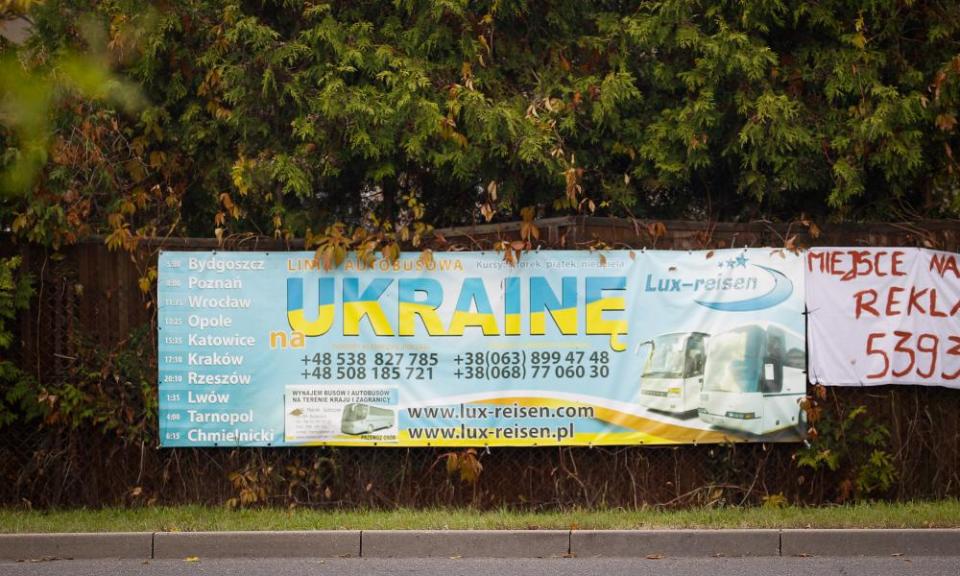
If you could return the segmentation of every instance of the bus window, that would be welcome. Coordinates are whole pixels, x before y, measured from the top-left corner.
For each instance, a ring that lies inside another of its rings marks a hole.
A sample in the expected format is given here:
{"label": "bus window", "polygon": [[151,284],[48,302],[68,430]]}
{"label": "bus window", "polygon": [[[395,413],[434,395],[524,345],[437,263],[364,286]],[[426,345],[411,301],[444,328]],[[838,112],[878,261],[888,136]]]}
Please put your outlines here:
{"label": "bus window", "polygon": [[768,334],[764,364],[764,374],[762,375],[761,390],[764,393],[778,393],[782,390],[783,382],[783,359],[784,355],[783,336],[771,330]]}
{"label": "bus window", "polygon": [[799,348],[790,348],[786,355],[784,364],[790,368],[805,369],[806,367],[805,361],[806,359],[804,351]]}
{"label": "bus window", "polygon": [[687,342],[685,369],[684,377],[686,378],[702,376],[704,371],[704,367],[706,356],[704,345],[703,336],[699,334],[692,334]]}
{"label": "bus window", "polygon": [[648,360],[641,375],[646,378],[682,378],[684,367],[684,352],[685,334],[668,334],[656,337],[653,341],[653,346]]}
{"label": "bus window", "polygon": [[367,419],[369,408],[365,404],[352,404],[345,407],[343,420],[348,421],[355,421]]}
{"label": "bus window", "polygon": [[703,389],[708,391],[727,392],[758,392],[762,366],[761,359],[762,338],[763,330],[751,327],[731,331],[712,337],[709,342]]}

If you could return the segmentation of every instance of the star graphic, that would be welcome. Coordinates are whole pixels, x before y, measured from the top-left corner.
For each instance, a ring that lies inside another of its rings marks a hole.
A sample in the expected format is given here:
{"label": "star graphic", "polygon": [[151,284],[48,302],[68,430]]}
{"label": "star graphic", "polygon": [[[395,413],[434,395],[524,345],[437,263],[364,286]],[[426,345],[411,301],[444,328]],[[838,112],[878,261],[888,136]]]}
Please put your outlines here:
{"label": "star graphic", "polygon": [[743,267],[745,268],[748,261],[748,258],[741,254],[741,255],[736,258],[736,263],[738,267]]}
{"label": "star graphic", "polygon": [[728,268],[733,269],[736,265],[736,261],[732,259],[726,262]]}

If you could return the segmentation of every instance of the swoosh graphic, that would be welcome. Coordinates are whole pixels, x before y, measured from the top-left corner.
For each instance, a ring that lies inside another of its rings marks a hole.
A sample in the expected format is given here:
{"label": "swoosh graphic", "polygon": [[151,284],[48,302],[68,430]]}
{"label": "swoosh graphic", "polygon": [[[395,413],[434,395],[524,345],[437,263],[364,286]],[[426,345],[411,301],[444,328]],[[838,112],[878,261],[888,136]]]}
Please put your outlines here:
{"label": "swoosh graphic", "polygon": [[786,300],[792,294],[793,288],[792,281],[780,271],[763,266],[754,264],[758,268],[763,269],[774,278],[774,287],[766,293],[760,296],[744,300],[724,302],[696,300],[696,303],[711,309],[720,311],[737,312],[759,310],[772,307]]}

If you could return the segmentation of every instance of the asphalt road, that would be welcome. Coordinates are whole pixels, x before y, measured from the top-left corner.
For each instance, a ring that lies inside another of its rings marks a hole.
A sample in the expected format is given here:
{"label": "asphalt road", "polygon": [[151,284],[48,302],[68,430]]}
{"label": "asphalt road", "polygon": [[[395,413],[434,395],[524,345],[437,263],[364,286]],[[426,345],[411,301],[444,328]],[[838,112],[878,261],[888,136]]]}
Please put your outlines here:
{"label": "asphalt road", "polygon": [[644,576],[648,575],[693,576],[759,575],[766,576],[956,576],[960,575],[960,557],[819,558],[772,557],[768,558],[646,559],[582,558],[560,559],[268,559],[242,560],[236,559],[162,560],[68,560],[29,562],[0,562],[0,576],[83,576],[120,575],[168,576],[185,575],[301,576],[305,575],[374,576],[412,575],[421,576],[467,576],[500,575],[561,576],[572,575],[595,576]]}

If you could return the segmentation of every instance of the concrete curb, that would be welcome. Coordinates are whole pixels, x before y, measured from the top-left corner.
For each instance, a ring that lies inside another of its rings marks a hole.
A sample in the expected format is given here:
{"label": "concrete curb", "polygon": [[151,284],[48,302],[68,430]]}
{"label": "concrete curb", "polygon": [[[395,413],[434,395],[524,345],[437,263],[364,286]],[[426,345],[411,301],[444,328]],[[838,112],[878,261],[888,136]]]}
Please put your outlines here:
{"label": "concrete curb", "polygon": [[649,530],[623,531],[572,531],[571,536],[571,554],[578,557],[643,557],[652,556],[675,557],[746,556],[778,556],[780,549],[780,532],[776,530],[673,530],[669,531]]}
{"label": "concrete curb", "polygon": [[960,556],[960,529],[813,529],[749,530],[644,530],[630,531],[556,530],[372,531],[199,532],[123,533],[0,534],[0,560],[79,559],[181,559],[189,557],[209,558],[342,557],[418,558],[440,557],[536,558],[574,556],[583,558],[598,557],[822,556],[831,557],[904,555],[909,556]]}
{"label": "concrete curb", "polygon": [[908,556],[960,556],[960,529],[862,529],[858,530],[844,529],[787,529],[781,531],[781,556],[809,555],[838,557],[845,556],[887,556],[895,554],[902,554]]}
{"label": "concrete curb", "polygon": [[0,534],[0,559],[7,560],[73,559],[142,559],[152,557],[153,533],[70,533],[68,534]]}
{"label": "concrete curb", "polygon": [[360,531],[277,531],[249,532],[186,532],[154,533],[153,558],[183,558],[190,557],[223,558],[328,557],[358,557],[360,553]]}
{"label": "concrete curb", "polygon": [[362,531],[362,557],[480,557],[525,558],[561,557],[569,554],[570,532],[565,530],[538,530],[516,531],[509,530],[443,531]]}

